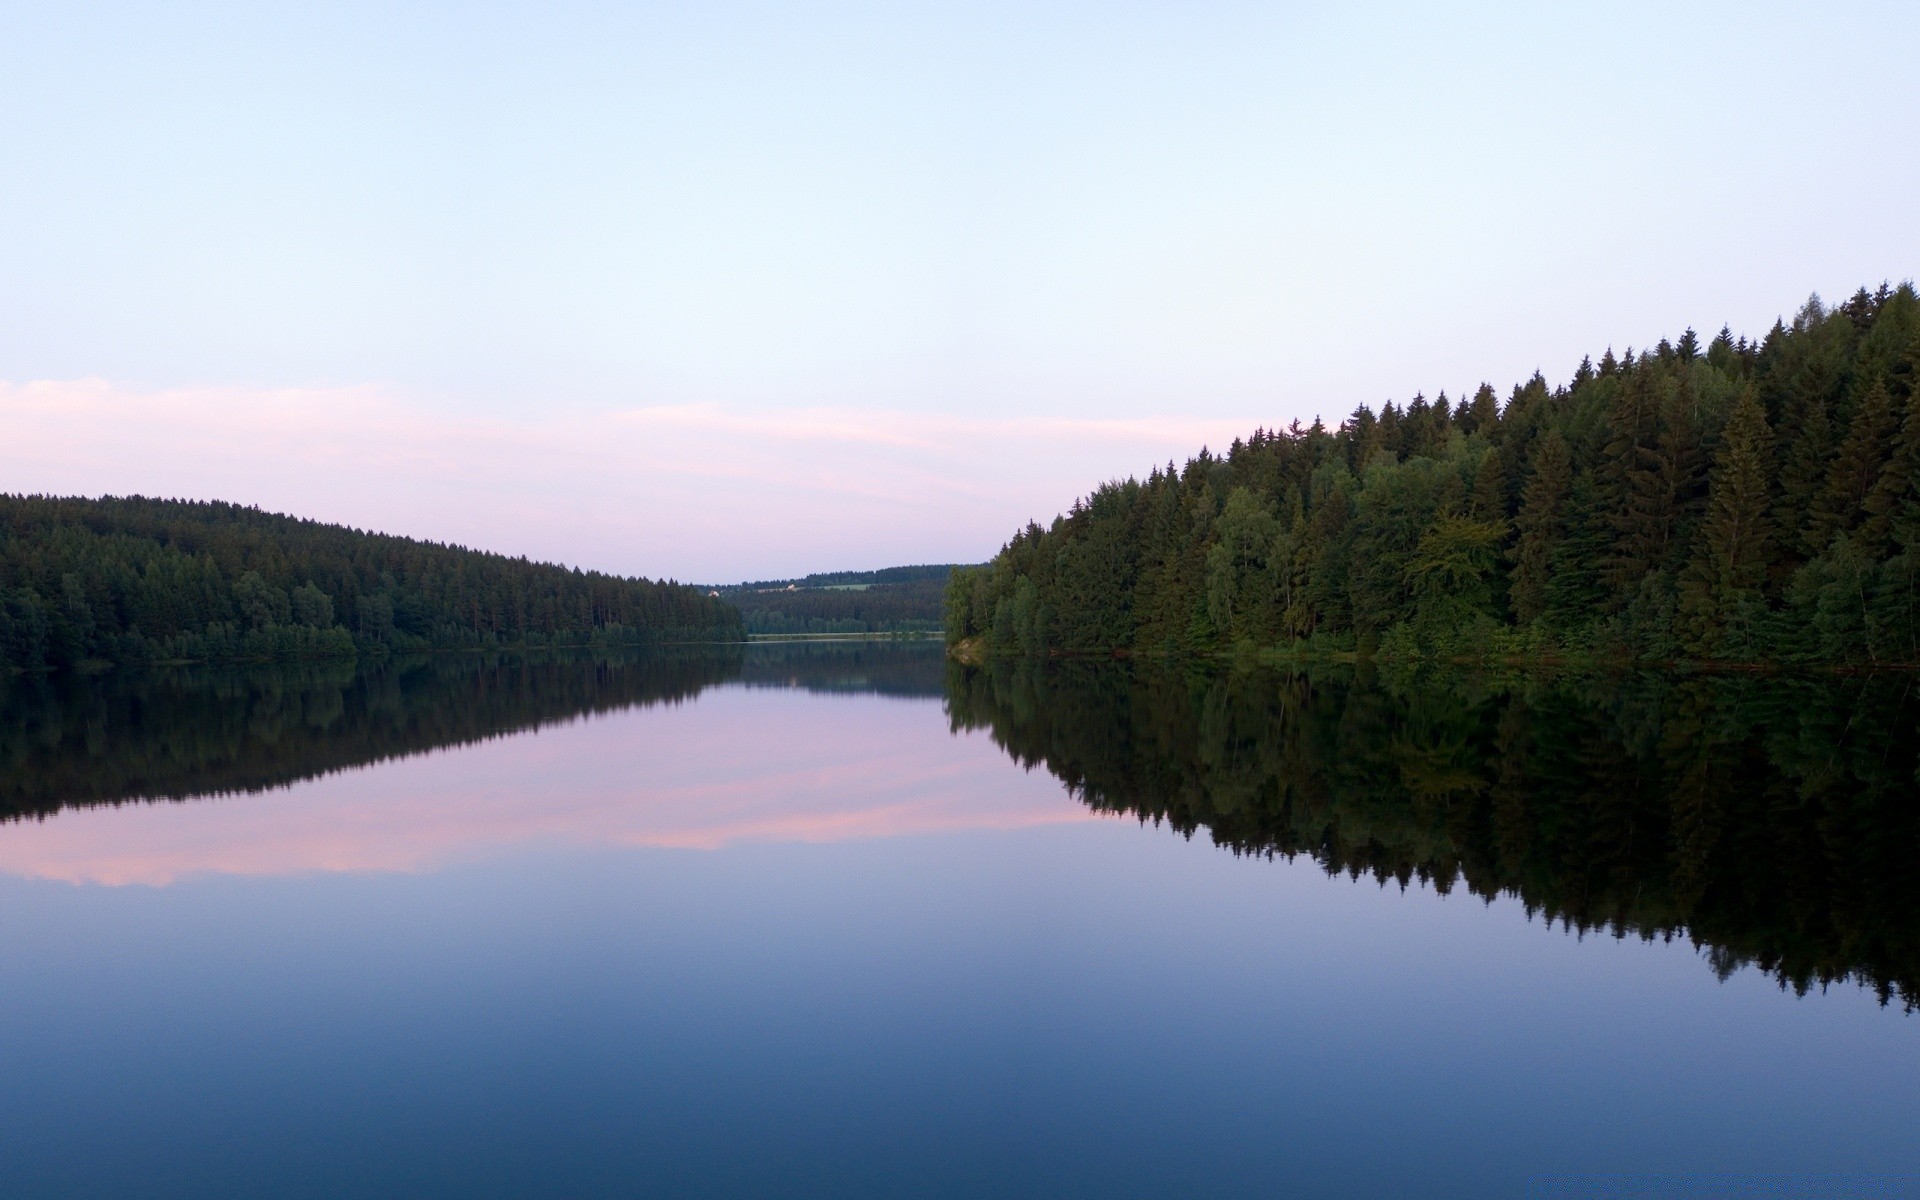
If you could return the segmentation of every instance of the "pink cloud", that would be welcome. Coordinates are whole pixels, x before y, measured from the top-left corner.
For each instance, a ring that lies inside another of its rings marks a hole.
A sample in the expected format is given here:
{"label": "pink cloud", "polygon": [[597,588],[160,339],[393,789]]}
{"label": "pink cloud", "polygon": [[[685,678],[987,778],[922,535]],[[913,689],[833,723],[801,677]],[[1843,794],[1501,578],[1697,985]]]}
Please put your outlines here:
{"label": "pink cloud", "polygon": [[1043,773],[1022,772],[982,735],[952,736],[936,706],[867,696],[823,698],[794,691],[730,688],[705,693],[694,703],[623,712],[460,749],[308,781],[285,790],[215,800],[70,810],[44,821],[0,826],[0,871],[26,877],[109,885],[160,885],[203,874],[261,875],[350,871],[412,872],[509,853],[532,844],[713,850],[745,842],[818,842],[1025,828],[1098,819]]}
{"label": "pink cloud", "polygon": [[226,499],[302,516],[616,571],[717,582],[895,563],[982,560],[1029,519],[1047,520],[1105,479],[1138,473],[1249,431],[1254,420],[991,418],[829,407],[759,413],[702,404],[516,418],[450,413],[385,388],[133,390],[97,380],[0,383],[0,484],[9,490],[71,494],[138,494]]}

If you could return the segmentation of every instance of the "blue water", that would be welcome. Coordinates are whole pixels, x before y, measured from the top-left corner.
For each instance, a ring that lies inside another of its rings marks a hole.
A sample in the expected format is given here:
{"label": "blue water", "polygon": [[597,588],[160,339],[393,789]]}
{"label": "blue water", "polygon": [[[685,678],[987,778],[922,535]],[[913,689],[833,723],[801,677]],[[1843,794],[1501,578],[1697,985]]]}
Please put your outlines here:
{"label": "blue water", "polygon": [[[1531,1176],[1568,1172],[1881,1174],[1920,1172],[1920,1019],[1850,984],[1797,997],[1754,968],[1718,981],[1691,944],[1573,935],[1528,917],[1520,903],[1331,877],[1311,862],[1244,858],[1135,820],[1091,817],[1046,773],[1023,771],[980,734],[951,734],[938,699],[720,685],[680,705],[644,707],[243,796],[80,812],[0,828],[0,1142],[0,1196],[1523,1196]],[[407,830],[364,829],[317,858],[259,846],[275,811],[303,821],[471,786],[492,780],[487,822],[383,867],[362,860],[445,816],[431,804]],[[705,811],[607,818],[521,828],[500,813],[543,813],[592,781],[699,810],[709,776],[755,819],[687,846]],[[769,821],[799,786],[773,768],[788,754],[815,763],[800,823]],[[935,808],[938,820],[887,812],[893,788]],[[126,864],[164,834],[167,865]]]}

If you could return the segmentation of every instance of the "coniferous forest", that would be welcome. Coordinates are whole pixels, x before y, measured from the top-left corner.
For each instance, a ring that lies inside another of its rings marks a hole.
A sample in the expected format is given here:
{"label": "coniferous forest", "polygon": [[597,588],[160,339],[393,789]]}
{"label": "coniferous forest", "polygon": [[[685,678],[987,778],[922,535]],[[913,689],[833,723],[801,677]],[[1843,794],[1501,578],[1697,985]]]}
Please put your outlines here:
{"label": "coniferous forest", "polygon": [[0,495],[0,671],[115,663],[318,657],[373,652],[500,646],[625,645],[742,637],[738,610],[687,585],[614,576],[276,515],[232,504],[129,498],[85,499]]}
{"label": "coniferous forest", "polygon": [[1834,308],[1815,298],[1756,342],[1724,330],[1703,344],[1692,330],[1646,349],[1585,359],[1562,387],[1536,374],[1501,403],[1491,385],[1465,396],[1359,408],[1339,424],[1257,431],[1225,451],[1099,488],[1046,528],[1030,523],[986,567],[955,573],[947,598],[948,641],[993,653],[1215,652],[1274,647],[1403,656],[1920,664],[1920,300],[1906,284],[1860,292]]}

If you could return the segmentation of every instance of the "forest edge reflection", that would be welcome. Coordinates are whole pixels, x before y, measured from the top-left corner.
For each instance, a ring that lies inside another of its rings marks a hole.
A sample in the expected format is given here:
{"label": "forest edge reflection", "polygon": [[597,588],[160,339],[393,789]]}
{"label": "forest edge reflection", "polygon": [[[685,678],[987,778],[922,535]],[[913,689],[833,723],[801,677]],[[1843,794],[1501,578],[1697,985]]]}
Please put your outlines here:
{"label": "forest edge reflection", "polygon": [[597,713],[683,702],[721,683],[937,698],[943,686],[936,644],[797,642],[761,646],[721,645],[586,655],[465,653],[222,668],[120,671],[92,679],[70,673],[0,679],[0,821],[48,815],[69,807],[256,793],[338,771],[527,731]]}
{"label": "forest edge reflection", "polygon": [[[751,843],[825,843],[1011,829],[1102,820],[1043,775],[1010,777],[1005,759],[986,737],[952,738],[934,708],[942,678],[937,645],[917,655],[884,647],[784,647],[732,656],[715,673],[727,684],[696,705],[684,705],[685,662],[465,663],[489,677],[479,684],[443,663],[421,664],[410,680],[348,680],[349,701],[314,704],[326,691],[309,689],[302,704],[241,688],[233,703],[257,702],[261,723],[236,744],[242,761],[220,762],[218,741],[199,743],[195,774],[278,776],[333,760],[315,755],[307,732],[275,739],[291,712],[330,711],[342,744],[396,745],[395,731],[457,728],[432,706],[457,706],[482,693],[491,712],[553,717],[539,697],[593,701],[592,711],[521,726],[525,736],[468,738],[458,754],[393,754],[375,770],[332,770],[245,798],[138,803],[139,796],[81,805],[0,827],[0,874],[78,884],[166,886],[192,877],[421,872],[498,859],[630,849],[714,850]],[[124,724],[100,748],[100,781],[117,784],[135,776],[117,758],[151,765],[181,732],[163,721],[144,732]],[[366,703],[367,690],[388,697],[384,708]],[[409,706],[428,709],[426,719],[407,722]],[[616,714],[619,698],[639,698]]]}
{"label": "forest edge reflection", "polygon": [[1721,977],[1753,964],[1796,992],[1853,980],[1911,1011],[1920,999],[1920,809],[1916,809],[1916,678],[1906,674],[1842,677],[1650,673],[1579,675],[1328,667],[1302,670],[1204,670],[1167,662],[997,660],[949,667],[947,708],[953,729],[984,729],[1021,765],[1045,767],[1088,807],[1167,825],[1188,837],[1201,830],[1235,854],[1311,858],[1330,873],[1520,898],[1529,912],[1571,929],[1653,939],[1689,936]]}
{"label": "forest edge reflection", "polygon": [[[1721,976],[1751,963],[1796,991],[1852,980],[1911,1010],[1920,991],[1916,703],[1912,676],[1569,675],[1433,670],[1381,674],[1362,668],[1223,670],[1162,661],[947,664],[930,645],[804,644],[580,659],[438,656],[356,668],[349,664],[120,676],[66,684],[15,680],[0,697],[0,816],[40,820],[65,808],[257,792],[383,760],[408,757],[631,707],[681,703],[720,683],[944,699],[952,730],[982,730],[1022,767],[1044,766],[1091,815],[1129,815],[1209,837],[1238,854],[1311,858],[1331,873],[1520,899],[1528,911],[1575,930],[1693,941]],[[994,810],[980,824],[1006,829],[1068,816]],[[948,807],[898,826],[918,832],[967,826]],[[884,835],[879,808],[842,826],[853,836]]]}

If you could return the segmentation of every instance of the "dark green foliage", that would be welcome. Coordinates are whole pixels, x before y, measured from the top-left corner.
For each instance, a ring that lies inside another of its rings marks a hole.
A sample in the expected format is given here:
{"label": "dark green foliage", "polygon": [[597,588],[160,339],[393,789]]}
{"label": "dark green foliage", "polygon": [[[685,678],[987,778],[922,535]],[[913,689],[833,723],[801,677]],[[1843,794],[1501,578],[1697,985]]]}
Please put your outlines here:
{"label": "dark green foliage", "polygon": [[1904,673],[1862,677],[1629,672],[1574,675],[1482,674],[1414,666],[1387,674],[1323,663],[1306,672],[1198,670],[1154,659],[1133,663],[1002,660],[949,670],[949,714],[955,728],[983,728],[1021,764],[1051,770],[1090,808],[1163,823],[1188,836],[1202,830],[1237,853],[1312,857],[1330,873],[1518,899],[1550,923],[1649,939],[1689,936],[1721,976],[1751,963],[1798,992],[1851,980],[1911,1009],[1920,997],[1920,807],[1912,803],[1920,757],[1920,698]]}
{"label": "dark green foliage", "polygon": [[1756,657],[1760,649],[1756,642],[1766,618],[1764,590],[1771,538],[1768,522],[1768,490],[1765,472],[1770,456],[1770,434],[1761,408],[1750,391],[1743,393],[1727,424],[1711,485],[1707,519],[1695,543],[1694,554],[1681,584],[1685,641],[1695,652],[1732,657]]}
{"label": "dark green foliage", "polygon": [[1456,406],[1444,396],[1357,410],[1339,429],[1260,430],[1219,457],[1205,451],[1186,465],[1103,486],[1046,528],[1030,524],[983,568],[957,572],[948,592],[948,639],[980,639],[992,653],[1215,652],[1277,646],[1408,656],[1771,660],[1920,663],[1914,578],[1920,574],[1920,423],[1912,393],[1920,351],[1920,298],[1906,285],[1860,293],[1834,309],[1815,298],[1758,344],[1723,331],[1703,347],[1691,330],[1648,351],[1583,361],[1568,385],[1554,389],[1536,374],[1499,407],[1489,386]]}
{"label": "dark green foliage", "polygon": [[349,656],[356,652],[512,645],[628,644],[740,638],[740,616],[731,606],[684,585],[612,576],[275,515],[235,505],[127,498],[89,499],[0,496],[0,670],[76,666],[91,661],[123,663]]}
{"label": "dark green foliage", "polygon": [[1572,484],[1572,466],[1566,442],[1557,431],[1550,430],[1538,440],[1531,473],[1517,522],[1519,537],[1515,551],[1510,597],[1514,617],[1522,623],[1535,621],[1547,612],[1548,586],[1553,574],[1554,556],[1565,537]]}

